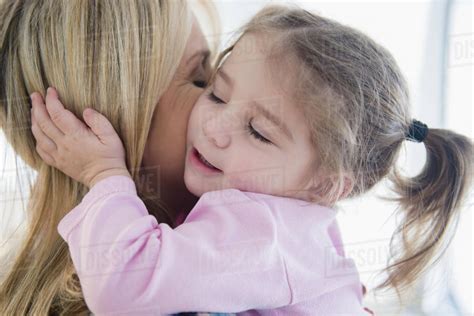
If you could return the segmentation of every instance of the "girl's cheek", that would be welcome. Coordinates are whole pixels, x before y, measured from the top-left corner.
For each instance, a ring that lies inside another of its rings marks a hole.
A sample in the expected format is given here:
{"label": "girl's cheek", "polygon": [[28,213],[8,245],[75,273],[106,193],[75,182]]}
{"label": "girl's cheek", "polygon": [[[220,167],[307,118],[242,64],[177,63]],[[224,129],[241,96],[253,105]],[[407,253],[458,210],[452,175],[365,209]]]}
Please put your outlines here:
{"label": "girl's cheek", "polygon": [[244,191],[248,191],[249,187],[250,187],[248,181],[242,176],[238,176],[234,174],[226,178],[227,179],[226,183],[227,183],[226,187],[237,189]]}
{"label": "girl's cheek", "polygon": [[247,166],[241,165],[233,165],[234,171],[229,171],[225,176],[228,187],[237,189],[245,191],[249,191],[256,192],[261,191],[261,185],[259,182],[259,175],[255,174],[255,170],[250,170],[248,164]]}

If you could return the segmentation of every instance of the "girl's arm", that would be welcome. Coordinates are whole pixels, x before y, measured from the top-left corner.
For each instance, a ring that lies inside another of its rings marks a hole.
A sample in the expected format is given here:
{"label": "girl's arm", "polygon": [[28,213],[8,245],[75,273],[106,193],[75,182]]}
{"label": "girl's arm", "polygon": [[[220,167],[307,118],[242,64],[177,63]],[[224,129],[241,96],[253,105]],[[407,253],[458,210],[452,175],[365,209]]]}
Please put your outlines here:
{"label": "girl's arm", "polygon": [[[284,199],[232,189],[204,193],[183,224],[174,229],[165,224],[158,223],[155,217],[149,215],[143,203],[136,194],[134,182],[128,177],[112,176],[98,182],[84,198],[82,202],[62,219],[58,226],[59,233],[68,244],[71,257],[79,277],[86,302],[93,313],[102,314],[123,312],[132,315],[143,313],[161,315],[186,311],[241,312],[253,309],[262,310],[264,315],[331,315],[340,314],[363,315],[361,285],[353,262],[333,252],[320,228],[332,225],[327,216],[309,214],[328,212],[323,208],[298,208],[294,200]],[[297,216],[285,216],[288,212],[272,206],[275,202],[279,205],[286,202],[282,209],[300,212],[307,224],[295,225]],[[295,231],[297,225],[307,232]],[[250,312],[242,315],[257,315]]]}
{"label": "girl's arm", "polygon": [[263,205],[247,197],[244,193],[234,189],[210,192],[203,195],[184,223],[175,229],[157,222],[155,217],[149,215],[144,204],[136,194],[134,182],[128,177],[112,176],[98,182],[84,198],[82,202],[62,219],[58,227],[60,234],[68,244],[72,259],[79,277],[86,302],[91,310],[97,314],[119,312],[139,313],[147,311],[159,315],[187,311],[237,312],[254,308],[265,309],[288,305],[292,299],[285,264],[276,241],[277,234],[271,212]]}

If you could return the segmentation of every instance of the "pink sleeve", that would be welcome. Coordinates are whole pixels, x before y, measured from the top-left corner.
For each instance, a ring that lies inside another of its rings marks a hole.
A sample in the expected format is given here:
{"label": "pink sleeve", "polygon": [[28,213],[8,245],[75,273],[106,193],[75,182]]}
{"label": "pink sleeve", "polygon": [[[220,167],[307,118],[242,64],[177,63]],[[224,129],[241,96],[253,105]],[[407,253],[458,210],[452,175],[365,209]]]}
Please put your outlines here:
{"label": "pink sleeve", "polygon": [[[98,182],[84,198],[82,202],[62,219],[58,227],[59,233],[69,245],[69,250],[80,280],[87,305],[96,314],[120,312],[164,314],[190,311],[237,312],[252,309],[266,309],[289,305],[292,296],[285,265],[277,241],[276,225],[271,212],[267,206],[251,199],[239,191],[232,189],[207,193],[203,195],[182,225],[174,229],[165,224],[157,223],[156,218],[150,215],[136,193],[134,182],[129,177],[113,176]],[[216,192],[227,193],[224,201],[212,193]]]}

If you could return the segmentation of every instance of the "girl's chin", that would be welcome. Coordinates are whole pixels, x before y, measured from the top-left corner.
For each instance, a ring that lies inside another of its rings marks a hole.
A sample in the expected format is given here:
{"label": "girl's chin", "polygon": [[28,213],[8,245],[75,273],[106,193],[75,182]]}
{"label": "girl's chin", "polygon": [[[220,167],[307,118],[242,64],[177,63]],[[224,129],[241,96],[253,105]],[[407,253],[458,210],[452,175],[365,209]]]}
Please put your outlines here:
{"label": "girl's chin", "polygon": [[193,195],[197,197],[199,197],[206,191],[203,191],[203,188],[197,185],[196,181],[192,181],[196,179],[188,179],[190,178],[186,176],[186,174],[185,172],[184,183],[185,185],[187,190]]}
{"label": "girl's chin", "polygon": [[184,181],[186,189],[193,195],[198,196],[196,193],[196,192],[193,186],[189,184],[188,183],[186,180]]}

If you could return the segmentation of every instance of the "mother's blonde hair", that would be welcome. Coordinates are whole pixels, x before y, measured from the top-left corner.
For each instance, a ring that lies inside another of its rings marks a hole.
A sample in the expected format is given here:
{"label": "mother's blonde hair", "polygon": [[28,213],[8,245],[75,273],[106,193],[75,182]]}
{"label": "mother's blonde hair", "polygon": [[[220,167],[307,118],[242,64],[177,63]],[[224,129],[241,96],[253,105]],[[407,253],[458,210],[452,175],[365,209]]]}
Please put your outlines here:
{"label": "mother's blonde hair", "polygon": [[[91,106],[107,116],[124,142],[128,166],[140,192],[143,192],[138,174],[153,113],[158,100],[169,84],[180,62],[191,27],[191,15],[185,0],[162,1],[157,0],[123,1],[102,0],[94,1],[44,0],[40,1],[0,0],[0,126],[16,154],[37,172],[37,177],[31,188],[27,209],[27,231],[18,251],[18,255],[8,271],[0,287],[0,315],[68,315],[88,312],[66,244],[56,230],[59,220],[78,203],[86,192],[86,188],[62,173],[44,164],[35,150],[35,142],[30,130],[30,108],[29,95],[36,90],[44,93],[48,86],[56,87],[64,104],[79,117],[86,106]],[[162,222],[168,220],[163,211],[157,208],[154,215]]]}

